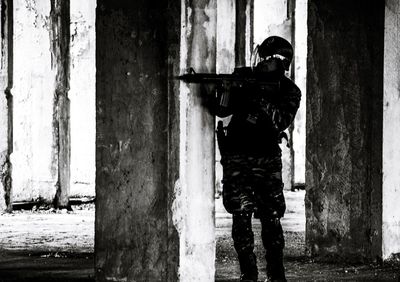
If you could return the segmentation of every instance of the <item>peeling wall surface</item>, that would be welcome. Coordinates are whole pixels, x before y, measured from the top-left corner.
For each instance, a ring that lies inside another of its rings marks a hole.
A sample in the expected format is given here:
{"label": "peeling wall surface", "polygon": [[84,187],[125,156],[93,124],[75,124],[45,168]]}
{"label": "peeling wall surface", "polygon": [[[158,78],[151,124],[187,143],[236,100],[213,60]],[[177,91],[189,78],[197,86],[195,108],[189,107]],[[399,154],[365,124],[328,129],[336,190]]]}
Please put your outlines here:
{"label": "peeling wall surface", "polygon": [[96,71],[95,62],[95,22],[96,0],[71,0],[71,45],[70,88],[69,95],[71,106],[71,196],[95,196],[95,190],[94,183],[95,181],[95,130],[96,126],[95,121],[95,75]]}
{"label": "peeling wall surface", "polygon": [[309,252],[317,256],[337,256],[356,260],[371,259],[381,256],[382,184],[382,157],[383,65],[384,3],[380,1],[324,1],[310,0],[308,14],[307,115],[306,188],[306,241]]}
{"label": "peeling wall surface", "polygon": [[389,258],[393,254],[400,253],[400,214],[399,210],[400,196],[400,175],[399,171],[400,161],[400,150],[398,136],[400,129],[400,2],[393,0],[386,1],[385,18],[385,35],[384,78],[383,143],[383,225],[382,229],[383,243],[383,258]]}
{"label": "peeling wall surface", "polygon": [[[96,281],[166,281],[170,275],[169,258],[176,262],[171,254],[177,250],[176,236],[170,237],[173,232],[169,225],[170,219],[168,185],[171,175],[168,171],[168,160],[174,156],[169,154],[168,115],[168,42],[168,32],[171,23],[167,18],[180,16],[180,12],[169,14],[166,1],[123,1],[99,0],[97,4],[96,39],[96,191],[95,254]],[[176,282],[176,277],[168,279]]]}
{"label": "peeling wall surface", "polygon": [[51,68],[51,59],[49,27],[50,1],[15,0],[14,5],[14,86],[13,90],[14,98],[14,117],[13,121],[14,139],[14,150],[12,155],[13,173],[13,201],[36,199],[40,197],[49,201],[54,198],[58,169],[57,159],[54,154],[53,141],[53,103],[55,74]]}

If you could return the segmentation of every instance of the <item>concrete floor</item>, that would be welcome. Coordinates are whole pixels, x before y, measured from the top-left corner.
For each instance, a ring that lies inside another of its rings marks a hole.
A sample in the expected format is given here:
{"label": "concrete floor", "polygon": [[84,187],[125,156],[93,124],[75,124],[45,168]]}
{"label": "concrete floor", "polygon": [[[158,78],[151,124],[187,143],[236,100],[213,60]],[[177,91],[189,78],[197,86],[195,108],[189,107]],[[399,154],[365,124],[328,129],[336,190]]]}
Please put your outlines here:
{"label": "concrete floor", "polygon": [[[19,281],[75,281],[94,281],[93,259],[94,229],[94,209],[93,205],[74,206],[74,212],[47,210],[25,211],[17,211],[11,214],[0,215],[0,282]],[[287,209],[285,217],[282,221],[286,239],[285,257],[288,281],[399,281],[400,273],[399,263],[388,264],[379,266],[375,265],[359,265],[319,263],[311,260],[304,255],[305,246],[304,237],[305,220],[304,215],[304,191],[286,193]],[[239,270],[230,235],[231,220],[230,215],[224,212],[221,201],[217,199],[216,210],[217,239],[216,280],[221,282],[236,281],[239,274]],[[256,252],[260,267],[260,279],[264,279],[263,252],[260,239],[260,225],[258,220],[254,220],[253,225],[256,241]]]}

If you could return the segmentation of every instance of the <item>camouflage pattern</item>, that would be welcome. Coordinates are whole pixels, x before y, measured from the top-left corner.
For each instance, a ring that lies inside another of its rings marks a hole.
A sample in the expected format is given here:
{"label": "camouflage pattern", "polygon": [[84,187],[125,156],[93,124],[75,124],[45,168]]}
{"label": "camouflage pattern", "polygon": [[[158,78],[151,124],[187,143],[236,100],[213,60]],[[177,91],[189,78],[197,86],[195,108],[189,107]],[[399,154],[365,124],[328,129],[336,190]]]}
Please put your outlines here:
{"label": "camouflage pattern", "polygon": [[278,144],[282,133],[293,121],[299,106],[301,94],[299,88],[289,79],[283,76],[279,78],[280,84],[277,90],[263,89],[262,85],[254,88],[249,87],[240,89],[242,96],[253,92],[257,94],[247,101],[241,101],[238,111],[234,113],[226,131],[219,125],[217,133],[220,150],[222,158],[221,163],[223,167],[223,204],[227,211],[233,214],[232,236],[239,260],[242,275],[240,281],[257,281],[258,273],[254,248],[254,235],[252,231],[251,220],[253,214],[261,219],[263,244],[266,251],[267,273],[269,278],[286,281],[284,272],[283,259],[284,238],[280,219],[284,214],[286,208],[283,190],[281,151]]}
{"label": "camouflage pattern", "polygon": [[255,212],[260,219],[262,226],[262,239],[264,247],[266,251],[267,269],[267,273],[269,277],[280,277],[284,280],[283,254],[284,242],[283,230],[280,223],[280,219],[284,214],[286,207],[283,192],[283,186],[281,174],[282,167],[281,156],[282,155],[278,154],[272,157],[254,157],[243,155],[232,155],[224,156],[222,162],[224,171],[223,186],[223,203],[228,212],[233,213],[232,235],[235,249],[238,254],[239,261],[243,280],[257,281],[258,272],[257,268],[256,257],[254,253],[254,236],[251,225],[252,215]]}
{"label": "camouflage pattern", "polygon": [[241,155],[224,156],[221,162],[223,166],[223,200],[224,206],[229,213],[236,213],[245,212],[250,213],[254,212],[259,216],[271,218],[279,218],[283,216],[286,207],[283,193],[281,153],[273,157],[256,157]]}
{"label": "camouflage pattern", "polygon": [[[251,225],[252,215],[251,213],[240,212],[240,213],[233,213],[232,236],[235,249],[238,255],[239,262],[242,275],[241,279],[243,280],[257,281],[258,276],[257,261],[254,252],[254,236]],[[284,239],[282,227],[279,218],[272,219],[267,217],[260,217],[262,228],[261,234],[263,245],[266,251],[265,257],[267,264],[267,275],[269,278],[280,279],[285,282],[285,271],[283,263],[283,257]]]}
{"label": "camouflage pattern", "polygon": [[242,274],[241,281],[249,280],[252,281],[257,281],[258,275],[258,271],[257,266],[256,257],[253,251],[254,249],[254,235],[252,230],[251,221],[252,214],[243,212],[241,213],[234,213],[233,216],[232,232],[232,236],[234,243],[234,247],[238,255],[239,262],[240,268]]}

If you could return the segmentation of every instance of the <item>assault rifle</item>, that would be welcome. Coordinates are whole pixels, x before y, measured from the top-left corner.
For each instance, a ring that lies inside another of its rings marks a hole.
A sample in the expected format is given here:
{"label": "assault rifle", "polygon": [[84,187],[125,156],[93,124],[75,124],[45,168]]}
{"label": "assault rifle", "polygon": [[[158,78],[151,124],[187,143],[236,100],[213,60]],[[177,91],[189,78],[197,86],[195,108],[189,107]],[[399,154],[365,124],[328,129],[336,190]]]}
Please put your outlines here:
{"label": "assault rifle", "polygon": [[225,74],[203,73],[196,73],[193,68],[189,68],[188,73],[178,76],[177,78],[184,81],[184,82],[191,83],[230,84],[236,86],[241,86],[245,84],[256,84],[267,87],[268,86],[274,87],[279,86],[279,82],[273,81],[269,78],[264,75],[260,75],[253,71],[252,67],[239,67],[241,68],[236,68],[232,74]]}
{"label": "assault rifle", "polygon": [[[236,106],[239,106],[244,102],[252,99],[261,92],[264,93],[270,93],[279,91],[280,87],[280,81],[272,78],[269,76],[255,71],[250,67],[242,67],[240,68],[236,68],[232,74],[199,73],[196,73],[193,68],[189,68],[188,73],[178,76],[177,78],[187,83],[210,84],[216,85],[216,105],[217,109],[213,109],[217,112],[217,115],[222,117],[232,114],[235,110]],[[242,93],[246,93],[245,97],[243,97]],[[241,93],[239,95],[234,93]]]}

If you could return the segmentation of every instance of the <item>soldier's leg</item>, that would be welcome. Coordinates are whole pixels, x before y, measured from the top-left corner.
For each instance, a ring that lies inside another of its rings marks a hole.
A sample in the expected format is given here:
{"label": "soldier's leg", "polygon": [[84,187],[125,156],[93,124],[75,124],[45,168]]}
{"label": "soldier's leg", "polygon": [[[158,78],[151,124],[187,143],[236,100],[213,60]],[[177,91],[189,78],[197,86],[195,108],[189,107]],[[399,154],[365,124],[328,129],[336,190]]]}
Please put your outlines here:
{"label": "soldier's leg", "polygon": [[282,227],[279,218],[275,218],[261,217],[262,231],[262,239],[264,247],[266,251],[267,272],[267,276],[273,281],[286,281],[285,275],[285,271],[283,261],[284,237]]}
{"label": "soldier's leg", "polygon": [[254,235],[252,230],[251,221],[252,213],[244,212],[237,212],[233,213],[232,236],[234,242],[234,246],[236,251],[238,255],[241,273],[241,281],[257,281],[258,273],[256,261],[256,257],[253,251],[254,249]]}
{"label": "soldier's leg", "polygon": [[267,272],[268,277],[273,281],[286,281],[283,260],[284,238],[280,219],[284,214],[286,207],[283,191],[282,172],[281,174],[282,165],[279,155],[273,158],[260,159],[259,177],[257,178],[256,187],[256,193],[257,203],[259,210],[259,215],[262,226],[262,240],[266,252]]}

